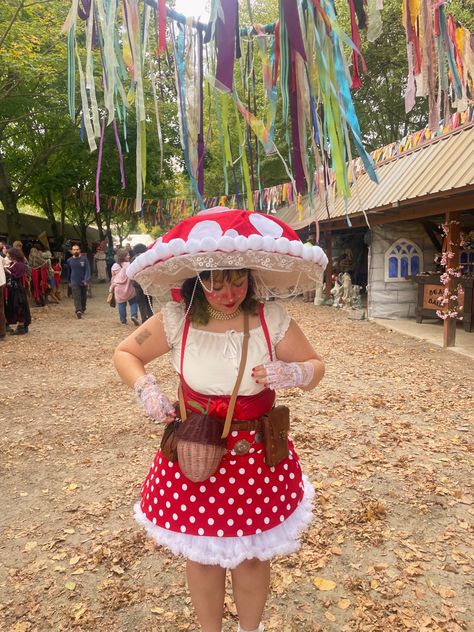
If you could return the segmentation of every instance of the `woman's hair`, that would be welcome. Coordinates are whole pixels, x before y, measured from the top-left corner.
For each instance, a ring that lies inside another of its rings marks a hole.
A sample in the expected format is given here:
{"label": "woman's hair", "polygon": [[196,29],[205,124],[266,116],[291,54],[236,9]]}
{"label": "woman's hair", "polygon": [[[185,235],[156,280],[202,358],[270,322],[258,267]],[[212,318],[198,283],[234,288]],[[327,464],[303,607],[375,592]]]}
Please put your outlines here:
{"label": "woman's hair", "polygon": [[15,248],[22,250],[23,249],[23,245],[21,241],[17,240],[15,241],[14,241],[12,246]]}
{"label": "woman's hair", "polygon": [[121,264],[126,261],[126,259],[129,254],[128,250],[124,249],[126,248],[122,248],[118,250],[117,249],[116,258],[116,263]]}
{"label": "woman's hair", "polygon": [[146,252],[147,248],[147,247],[145,244],[139,243],[133,247],[133,255],[136,256],[145,252]]}
{"label": "woman's hair", "polygon": [[[207,308],[208,302],[201,284],[195,276],[184,281],[180,291],[187,311],[189,307],[189,315],[191,322],[202,324],[207,324],[209,321],[209,314]],[[232,282],[248,274],[248,290],[245,298],[240,307],[246,312],[253,314],[258,313],[258,302],[254,296],[254,282],[251,273],[246,269],[240,269],[236,270],[216,270],[212,272],[213,279],[213,283],[227,281]],[[201,280],[207,280],[211,278],[211,271],[205,271],[200,273]]]}
{"label": "woman's hair", "polygon": [[18,262],[23,262],[25,259],[23,252],[19,249],[14,247],[11,247],[8,251],[8,256],[9,256],[11,260]]}

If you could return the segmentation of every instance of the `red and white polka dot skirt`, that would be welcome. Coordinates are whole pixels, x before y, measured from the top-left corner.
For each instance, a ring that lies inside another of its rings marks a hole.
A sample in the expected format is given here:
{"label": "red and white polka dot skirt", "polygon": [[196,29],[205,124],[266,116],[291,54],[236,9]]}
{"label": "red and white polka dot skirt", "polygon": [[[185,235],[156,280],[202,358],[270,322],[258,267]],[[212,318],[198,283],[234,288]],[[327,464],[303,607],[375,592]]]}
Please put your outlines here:
{"label": "red and white polka dot skirt", "polygon": [[[311,519],[311,498],[313,491],[309,483],[305,481],[291,440],[289,456],[275,467],[265,465],[263,443],[257,443],[255,431],[230,432],[227,441],[227,450],[216,473],[204,482],[192,482],[183,475],[177,462],[170,462],[158,451],[141,491],[142,500],[136,510],[136,519],[144,525],[157,542],[202,563],[216,563],[227,567],[235,565],[229,563],[227,554],[221,559],[216,551],[209,552],[211,541],[218,539],[240,539],[244,548],[240,551],[235,549],[233,555],[243,559],[256,556],[266,560],[275,553],[286,553],[298,549],[297,536]],[[257,545],[259,555],[254,555],[255,539],[246,536],[259,536],[276,529],[280,532],[277,547],[271,546],[268,554]],[[232,449],[236,442],[243,439],[252,444],[247,454],[239,455]],[[198,541],[204,542],[205,555],[199,552],[200,545]],[[252,544],[249,550],[245,550],[245,540]]]}

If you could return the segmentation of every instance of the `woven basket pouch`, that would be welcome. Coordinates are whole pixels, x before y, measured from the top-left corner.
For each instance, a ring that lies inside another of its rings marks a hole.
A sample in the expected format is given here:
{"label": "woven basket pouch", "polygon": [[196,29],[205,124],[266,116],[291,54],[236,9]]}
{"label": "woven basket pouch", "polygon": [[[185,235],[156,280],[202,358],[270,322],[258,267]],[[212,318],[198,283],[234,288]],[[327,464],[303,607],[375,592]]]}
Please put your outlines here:
{"label": "woven basket pouch", "polygon": [[206,480],[215,473],[218,468],[222,458],[226,452],[226,448],[222,446],[206,444],[188,441],[180,439],[177,446],[178,460],[182,473],[189,479],[194,482],[201,482]]}
{"label": "woven basket pouch", "polygon": [[187,418],[185,422],[181,424],[177,432],[179,440],[194,442],[207,445],[226,446],[226,440],[221,438],[223,427],[223,423],[216,418],[211,416],[197,413],[192,413]]}

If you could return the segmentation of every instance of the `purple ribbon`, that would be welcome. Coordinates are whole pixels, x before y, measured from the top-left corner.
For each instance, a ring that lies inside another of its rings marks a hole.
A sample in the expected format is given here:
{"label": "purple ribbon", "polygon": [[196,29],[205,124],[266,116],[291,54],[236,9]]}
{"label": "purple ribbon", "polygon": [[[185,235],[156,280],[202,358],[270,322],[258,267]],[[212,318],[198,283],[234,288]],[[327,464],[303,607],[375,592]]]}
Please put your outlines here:
{"label": "purple ribbon", "polygon": [[82,0],[83,10],[81,7],[79,3],[78,2],[77,12],[79,17],[83,20],[87,20],[89,17],[91,7],[91,3],[90,0]]}
{"label": "purple ribbon", "polygon": [[301,152],[298,120],[297,87],[293,80],[294,68],[294,63],[292,62],[290,66],[291,70],[288,76],[288,86],[290,110],[292,142],[293,170],[297,191],[299,193],[304,193],[306,190],[306,183]]}
{"label": "purple ribbon", "polygon": [[225,88],[231,91],[233,86],[233,75],[235,52],[235,34],[237,22],[238,6],[238,0],[221,0],[221,4],[224,15],[224,22],[218,17],[216,21],[216,37],[217,61],[216,80]]}
{"label": "purple ribbon", "polygon": [[305,62],[307,59],[304,44],[302,36],[299,17],[296,0],[282,0],[283,8],[283,14],[289,39],[290,47],[301,55]]}
{"label": "purple ribbon", "polygon": [[103,116],[101,134],[99,145],[98,158],[96,177],[96,190],[95,194],[96,200],[96,212],[99,213],[100,211],[100,190],[99,188],[102,159],[103,149],[103,145],[105,133],[106,119],[106,115]]}

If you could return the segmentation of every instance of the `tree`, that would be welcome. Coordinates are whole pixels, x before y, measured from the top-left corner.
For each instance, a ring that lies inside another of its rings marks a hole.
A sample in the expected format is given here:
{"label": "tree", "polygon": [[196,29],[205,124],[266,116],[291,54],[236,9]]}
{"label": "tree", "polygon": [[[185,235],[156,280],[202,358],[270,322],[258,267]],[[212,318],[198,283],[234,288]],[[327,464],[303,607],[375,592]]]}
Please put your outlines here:
{"label": "tree", "polygon": [[64,119],[66,105],[64,91],[65,62],[64,49],[61,43],[60,30],[68,8],[62,3],[43,2],[8,1],[3,3],[0,15],[0,199],[6,212],[9,237],[11,241],[20,236],[20,226],[18,206],[19,199],[26,196],[34,173],[43,167],[51,154],[64,140],[62,126],[56,128],[57,133],[49,136],[46,143],[45,118],[54,115]]}

